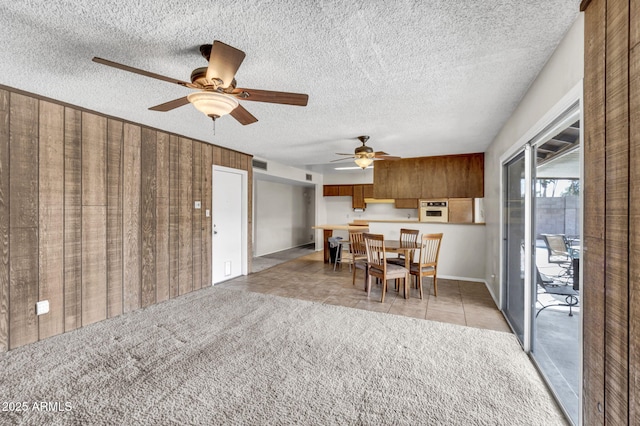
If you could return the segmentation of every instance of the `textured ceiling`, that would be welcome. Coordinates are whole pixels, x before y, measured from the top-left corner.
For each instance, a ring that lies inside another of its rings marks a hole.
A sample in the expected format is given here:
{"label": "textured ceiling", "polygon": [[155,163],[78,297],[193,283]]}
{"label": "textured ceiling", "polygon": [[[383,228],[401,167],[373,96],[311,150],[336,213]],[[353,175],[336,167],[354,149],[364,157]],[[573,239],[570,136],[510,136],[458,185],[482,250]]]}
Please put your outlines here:
{"label": "textured ceiling", "polygon": [[[47,97],[294,166],[319,165],[337,158],[334,152],[352,152],[358,144],[357,135],[371,135],[369,146],[404,157],[485,151],[577,16],[580,0],[544,0],[525,2],[518,0],[477,1],[447,0],[431,1],[409,0],[332,1],[266,0],[214,2],[187,0],[176,1],[64,0],[1,0],[0,15],[4,43],[0,44],[0,83]],[[300,107],[240,101],[260,121],[244,127],[228,115],[218,120],[214,136],[211,121],[190,105],[165,113],[150,111],[146,108],[187,95],[191,90],[91,62],[91,57],[97,56],[188,82],[191,70],[207,65],[197,49],[200,44],[212,43],[215,38],[246,52],[246,57],[236,76],[239,87],[308,93],[309,106]]]}

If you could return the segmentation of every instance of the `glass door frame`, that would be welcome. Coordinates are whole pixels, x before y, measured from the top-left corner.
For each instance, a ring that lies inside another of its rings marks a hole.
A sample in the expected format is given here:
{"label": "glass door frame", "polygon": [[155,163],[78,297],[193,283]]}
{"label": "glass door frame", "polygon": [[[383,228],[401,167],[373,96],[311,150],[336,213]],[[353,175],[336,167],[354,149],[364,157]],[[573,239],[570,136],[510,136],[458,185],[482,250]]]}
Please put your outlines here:
{"label": "glass door frame", "polygon": [[[521,149],[502,162],[501,169],[503,186],[501,193],[501,206],[502,210],[501,215],[501,275],[502,279],[501,292],[502,296],[506,296],[506,288],[509,284],[508,279],[507,266],[505,262],[507,239],[507,222],[505,217],[506,195],[507,188],[504,184],[506,180],[505,169],[512,161],[524,153],[524,228],[524,265],[523,269],[524,277],[523,325],[523,341],[520,340],[514,326],[505,314],[505,318],[527,354],[531,352],[533,331],[532,327],[533,321],[534,287],[532,286],[534,249],[533,244],[533,223],[534,201],[533,192],[535,180],[532,176],[533,171],[534,150],[531,143],[526,143]],[[507,308],[507,297],[501,297],[501,309],[504,313]]]}

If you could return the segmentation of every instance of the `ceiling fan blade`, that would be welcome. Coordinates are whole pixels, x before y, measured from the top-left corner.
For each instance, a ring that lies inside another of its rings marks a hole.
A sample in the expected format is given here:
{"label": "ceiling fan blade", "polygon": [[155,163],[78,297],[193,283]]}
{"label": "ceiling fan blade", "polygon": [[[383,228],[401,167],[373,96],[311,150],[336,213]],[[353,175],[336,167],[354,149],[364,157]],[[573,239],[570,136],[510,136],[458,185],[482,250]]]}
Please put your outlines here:
{"label": "ceiling fan blade", "polygon": [[308,101],[308,95],[304,94],[284,92],[253,89],[241,88],[237,88],[232,91],[232,94],[241,99],[251,101],[263,102],[281,104],[300,106],[306,106]]}
{"label": "ceiling fan blade", "polygon": [[242,105],[238,105],[235,109],[230,112],[230,115],[243,125],[246,125],[254,123],[258,121],[258,119],[245,109]]}
{"label": "ceiling fan blade", "polygon": [[344,155],[348,156],[355,157],[353,153],[348,154],[346,153],[335,153],[335,155]]}
{"label": "ceiling fan blade", "polygon": [[216,78],[222,81],[221,87],[226,88],[231,84],[237,71],[245,57],[245,53],[240,50],[219,41],[215,40],[212,46],[206,76],[207,79],[211,80]]}
{"label": "ceiling fan blade", "polygon": [[332,160],[329,162],[338,162],[340,161],[351,160],[351,158],[342,158],[340,159]]}
{"label": "ceiling fan blade", "polygon": [[189,103],[187,96],[177,99],[161,104],[154,106],[149,108],[149,110],[164,112],[183,106]]}
{"label": "ceiling fan blade", "polygon": [[115,62],[101,58],[97,57],[93,57],[91,61],[98,63],[134,73],[148,77],[168,82],[173,83],[186,87],[190,86],[190,83],[157,74]]}
{"label": "ceiling fan blade", "polygon": [[389,154],[385,152],[381,151],[378,151],[374,153],[375,158],[376,157],[381,156],[388,156]]}

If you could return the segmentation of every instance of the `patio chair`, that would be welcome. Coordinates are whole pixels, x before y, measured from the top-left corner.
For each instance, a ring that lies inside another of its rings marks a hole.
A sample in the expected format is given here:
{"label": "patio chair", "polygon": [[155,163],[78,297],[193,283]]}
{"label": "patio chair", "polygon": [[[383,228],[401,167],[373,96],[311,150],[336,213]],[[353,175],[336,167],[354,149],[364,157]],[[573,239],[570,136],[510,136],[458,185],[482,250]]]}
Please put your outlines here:
{"label": "patio chair", "polygon": [[542,306],[537,312],[535,316],[537,318],[540,313],[547,308],[557,306],[569,307],[569,316],[573,316],[573,307],[579,306],[579,292],[574,289],[573,288],[562,283],[555,282],[552,278],[540,273],[536,265],[536,276],[538,288],[542,290],[542,293],[561,296],[565,296],[565,303],[552,303],[545,305],[538,300],[535,301]]}
{"label": "patio chair", "polygon": [[542,234],[542,236],[546,246],[548,254],[548,263],[557,265],[562,269],[561,273],[556,276],[560,277],[564,277],[568,278],[572,277],[572,262],[573,258],[571,252],[564,235],[560,234]]}

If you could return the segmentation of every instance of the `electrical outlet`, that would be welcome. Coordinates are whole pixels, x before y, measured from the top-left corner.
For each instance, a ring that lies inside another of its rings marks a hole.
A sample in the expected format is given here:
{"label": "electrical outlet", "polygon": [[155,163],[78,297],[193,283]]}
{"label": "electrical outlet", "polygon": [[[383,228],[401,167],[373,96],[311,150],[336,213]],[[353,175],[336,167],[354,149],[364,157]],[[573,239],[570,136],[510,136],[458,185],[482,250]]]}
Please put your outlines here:
{"label": "electrical outlet", "polygon": [[205,214],[206,212],[206,217],[210,217],[210,210],[208,209],[206,209]]}
{"label": "electrical outlet", "polygon": [[41,315],[45,314],[49,312],[49,303],[48,299],[43,301],[38,301],[36,304],[36,315]]}
{"label": "electrical outlet", "polygon": [[195,209],[200,209],[201,207],[201,201],[195,201],[194,205]]}

